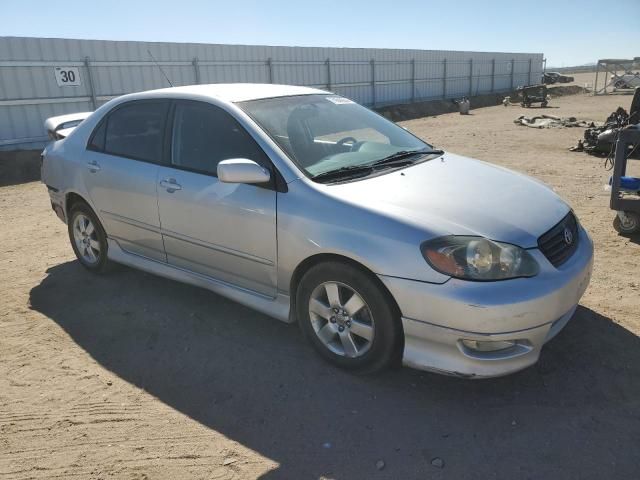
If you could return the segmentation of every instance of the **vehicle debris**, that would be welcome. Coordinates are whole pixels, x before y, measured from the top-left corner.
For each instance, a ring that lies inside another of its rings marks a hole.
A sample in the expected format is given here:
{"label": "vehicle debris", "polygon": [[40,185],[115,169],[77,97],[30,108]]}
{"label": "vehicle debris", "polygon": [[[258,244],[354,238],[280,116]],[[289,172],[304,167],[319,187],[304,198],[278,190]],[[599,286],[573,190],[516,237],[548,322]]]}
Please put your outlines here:
{"label": "vehicle debris", "polygon": [[595,126],[594,122],[579,120],[575,117],[559,117],[551,115],[542,114],[537,116],[529,117],[522,115],[517,118],[513,123],[533,128],[553,128],[576,127],[593,127]]}
{"label": "vehicle debris", "polygon": [[591,125],[586,129],[582,140],[578,140],[578,144],[568,149],[571,151],[584,151],[590,154],[612,156],[616,140],[621,129],[629,125],[636,125],[640,123],[640,86],[635,91],[630,108],[630,114],[621,106],[609,115],[603,125]]}

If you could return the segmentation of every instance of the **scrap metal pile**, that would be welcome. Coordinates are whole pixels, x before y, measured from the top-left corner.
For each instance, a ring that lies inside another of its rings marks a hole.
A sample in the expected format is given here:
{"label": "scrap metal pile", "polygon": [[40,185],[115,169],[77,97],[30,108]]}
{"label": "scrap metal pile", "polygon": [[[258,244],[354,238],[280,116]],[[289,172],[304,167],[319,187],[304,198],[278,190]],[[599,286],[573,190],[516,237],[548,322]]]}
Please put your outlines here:
{"label": "scrap metal pile", "polygon": [[611,156],[620,130],[630,125],[638,125],[640,122],[640,88],[636,88],[630,109],[630,113],[621,107],[609,115],[603,126],[591,126],[584,131],[584,140],[579,140],[577,145],[569,149],[572,151],[584,151],[590,154],[597,155],[606,155]]}

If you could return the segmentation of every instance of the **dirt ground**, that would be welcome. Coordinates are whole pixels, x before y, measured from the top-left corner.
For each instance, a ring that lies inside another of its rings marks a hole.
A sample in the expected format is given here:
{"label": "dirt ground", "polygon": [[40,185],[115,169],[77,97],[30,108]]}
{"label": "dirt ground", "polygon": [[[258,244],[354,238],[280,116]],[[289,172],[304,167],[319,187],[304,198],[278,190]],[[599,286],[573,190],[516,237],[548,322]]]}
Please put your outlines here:
{"label": "dirt ground", "polygon": [[[595,84],[595,72],[580,72],[576,73],[567,73],[565,74],[574,77],[574,82],[567,84],[569,85],[574,84],[579,85],[583,87],[586,85],[588,89],[592,89]],[[603,74],[601,71],[598,77],[598,87],[601,88],[604,86]],[[558,83],[554,85],[568,85],[564,84]],[[628,108],[628,104],[626,107]]]}
{"label": "dirt ground", "polygon": [[[536,130],[512,124],[517,115],[538,110],[499,106],[475,110],[468,116],[450,114],[404,122],[407,128],[440,147],[523,171],[549,184],[570,202],[595,241],[596,257],[592,282],[575,316],[563,332],[545,347],[539,364],[517,374],[493,380],[470,381],[400,368],[375,376],[354,376],[328,366],[305,345],[296,326],[285,325],[206,291],[121,267],[101,278],[85,272],[74,259],[64,226],[50,210],[45,188],[38,182],[0,189],[0,478],[177,479],[251,478],[308,479],[631,479],[640,476],[640,279],[640,239],[621,238],[613,230],[605,185],[609,175],[600,159],[566,151],[582,134],[582,129]],[[554,99],[547,113],[602,121],[619,103],[628,108],[631,96],[590,97],[581,95]]]}

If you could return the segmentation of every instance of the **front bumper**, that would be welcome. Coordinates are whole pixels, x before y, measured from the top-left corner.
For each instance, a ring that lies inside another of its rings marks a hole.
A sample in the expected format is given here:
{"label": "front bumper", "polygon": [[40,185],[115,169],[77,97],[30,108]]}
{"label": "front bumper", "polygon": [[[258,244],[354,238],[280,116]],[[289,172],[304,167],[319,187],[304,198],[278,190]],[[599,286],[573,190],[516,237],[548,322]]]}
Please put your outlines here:
{"label": "front bumper", "polygon": [[[534,364],[539,357],[542,346],[560,331],[571,318],[590,280],[593,260],[593,245],[587,233],[580,227],[578,247],[571,258],[558,268],[552,266],[539,250],[529,250],[540,265],[540,272],[536,277],[494,282],[474,282],[452,279],[443,284],[434,284],[380,275],[382,281],[394,297],[401,311],[405,339],[403,364],[416,368],[469,377],[492,377],[512,373]],[[469,341],[489,342],[512,341],[514,346],[497,351],[482,351],[468,347]]]}

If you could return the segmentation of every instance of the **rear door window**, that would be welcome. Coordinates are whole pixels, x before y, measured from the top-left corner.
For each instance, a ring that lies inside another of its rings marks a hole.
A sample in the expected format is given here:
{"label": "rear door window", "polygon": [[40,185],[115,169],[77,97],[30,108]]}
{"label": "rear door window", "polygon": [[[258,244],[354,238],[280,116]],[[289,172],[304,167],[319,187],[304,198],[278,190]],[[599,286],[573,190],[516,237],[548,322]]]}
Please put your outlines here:
{"label": "rear door window", "polygon": [[104,146],[105,153],[156,163],[162,162],[163,141],[165,124],[169,107],[169,102],[163,101],[136,101],[118,108],[108,116]]}

